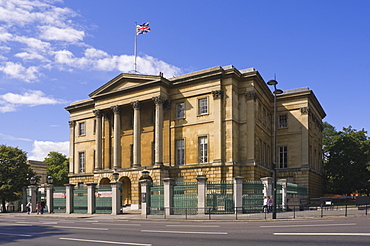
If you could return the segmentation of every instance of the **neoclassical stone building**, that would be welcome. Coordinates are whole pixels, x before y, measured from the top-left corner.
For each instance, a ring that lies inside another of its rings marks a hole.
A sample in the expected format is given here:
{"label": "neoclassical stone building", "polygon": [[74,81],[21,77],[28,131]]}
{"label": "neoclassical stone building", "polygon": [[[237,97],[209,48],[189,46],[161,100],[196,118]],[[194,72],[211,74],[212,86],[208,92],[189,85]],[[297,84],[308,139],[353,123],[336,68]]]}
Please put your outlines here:
{"label": "neoclassical stone building", "polygon": [[[138,205],[140,201],[139,182],[145,168],[154,182],[159,182],[164,178],[173,178],[181,182],[195,182],[197,176],[202,175],[207,177],[209,181],[230,180],[239,175],[251,180],[259,180],[263,177],[272,176],[273,138],[273,94],[259,73],[253,69],[238,70],[232,66],[212,68],[168,79],[161,75],[120,74],[90,94],[89,99],[73,103],[65,109],[70,112],[70,184],[84,184],[92,182],[106,184],[113,180],[113,172],[119,172],[119,181],[122,181],[122,204]],[[287,91],[277,97],[277,177],[301,185],[307,186],[311,197],[320,196],[322,191],[322,123],[325,113],[313,92],[306,87]]]}

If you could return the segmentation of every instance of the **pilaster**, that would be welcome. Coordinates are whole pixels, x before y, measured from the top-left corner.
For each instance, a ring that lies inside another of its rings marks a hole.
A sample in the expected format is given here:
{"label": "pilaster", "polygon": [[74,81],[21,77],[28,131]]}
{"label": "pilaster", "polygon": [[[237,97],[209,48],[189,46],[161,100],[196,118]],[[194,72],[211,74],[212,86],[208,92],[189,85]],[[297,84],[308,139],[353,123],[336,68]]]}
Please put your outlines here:
{"label": "pilaster", "polygon": [[93,113],[95,114],[96,118],[96,140],[95,159],[95,170],[101,170],[102,168],[102,112],[99,110],[94,110]]}

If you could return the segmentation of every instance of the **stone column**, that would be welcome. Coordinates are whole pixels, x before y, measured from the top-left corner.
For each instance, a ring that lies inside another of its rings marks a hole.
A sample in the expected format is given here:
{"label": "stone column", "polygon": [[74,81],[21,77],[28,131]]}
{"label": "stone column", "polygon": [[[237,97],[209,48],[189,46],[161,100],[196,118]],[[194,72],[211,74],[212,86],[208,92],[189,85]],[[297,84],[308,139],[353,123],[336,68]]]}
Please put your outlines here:
{"label": "stone column", "polygon": [[102,112],[99,110],[95,110],[93,111],[96,117],[96,136],[95,163],[95,170],[101,170],[102,168]]}
{"label": "stone column", "polygon": [[120,188],[122,184],[122,182],[118,181],[112,181],[114,182],[110,182],[112,189],[112,215],[116,215],[121,213],[121,192]]}
{"label": "stone column", "polygon": [[261,180],[264,186],[263,192],[264,194],[264,196],[272,196],[272,179],[273,181],[272,177],[263,177],[265,178],[261,178]]}
{"label": "stone column", "polygon": [[32,185],[28,186],[29,191],[30,201],[32,205],[31,210],[32,213],[36,211],[37,194],[37,188],[39,188],[35,185]]}
{"label": "stone column", "polygon": [[164,178],[162,180],[164,184],[164,201],[165,215],[171,215],[173,210],[173,183],[174,179],[170,178]]}
{"label": "stone column", "polygon": [[[69,121],[70,131],[70,137],[69,150],[70,154],[69,165],[69,173],[74,174],[72,173],[76,173],[75,168],[74,161],[75,153],[74,149],[75,133],[75,128],[76,122],[74,121]],[[78,171],[77,172],[78,174]]]}
{"label": "stone column", "polygon": [[281,204],[283,211],[286,211],[287,209],[287,204],[288,206],[287,201],[288,203],[287,198],[287,179],[279,179],[278,182],[281,182],[282,188],[281,192],[282,196],[282,204]]}
{"label": "stone column", "polygon": [[217,91],[212,91],[213,96],[214,108],[214,158],[213,162],[216,163],[221,163],[222,161],[223,150],[222,145],[222,100],[224,92],[221,90],[215,90]]}
{"label": "stone column", "polygon": [[207,186],[206,181],[207,183],[207,178],[205,177],[197,177],[198,187],[198,215],[204,215],[206,211],[206,194]]}
{"label": "stone column", "polygon": [[135,101],[130,103],[132,104],[134,111],[134,124],[133,128],[134,132],[133,147],[133,167],[140,167],[141,165],[141,134],[140,115],[140,103],[139,101]]}
{"label": "stone column", "polygon": [[87,183],[87,208],[88,206],[87,213],[90,214],[94,214],[96,211],[96,201],[95,192],[97,183]]}
{"label": "stone column", "polygon": [[118,106],[115,106],[111,107],[114,113],[114,132],[113,159],[113,169],[117,169],[121,167],[121,162],[120,164],[121,158],[121,134],[121,124],[120,111],[120,107]]}
{"label": "stone column", "polygon": [[158,96],[152,98],[155,104],[155,162],[154,164],[159,166],[163,165],[163,107],[164,99],[162,96]]}
{"label": "stone column", "polygon": [[66,214],[70,214],[73,213],[73,208],[74,210],[73,204],[74,188],[75,185],[73,184],[66,184]]}
{"label": "stone column", "polygon": [[54,186],[52,184],[48,184],[46,187],[46,204],[48,209],[48,213],[53,213],[53,203],[54,205],[53,200]]}
{"label": "stone column", "polygon": [[243,202],[243,197],[242,199],[243,193],[243,183],[244,177],[236,176],[238,177],[234,177],[234,205],[236,209],[235,208],[235,213],[242,213],[243,209],[242,210]]}
{"label": "stone column", "polygon": [[147,179],[142,179],[144,180],[139,180],[139,182],[141,185],[141,215],[148,215],[150,212],[149,207],[150,209],[150,186],[151,180]]}

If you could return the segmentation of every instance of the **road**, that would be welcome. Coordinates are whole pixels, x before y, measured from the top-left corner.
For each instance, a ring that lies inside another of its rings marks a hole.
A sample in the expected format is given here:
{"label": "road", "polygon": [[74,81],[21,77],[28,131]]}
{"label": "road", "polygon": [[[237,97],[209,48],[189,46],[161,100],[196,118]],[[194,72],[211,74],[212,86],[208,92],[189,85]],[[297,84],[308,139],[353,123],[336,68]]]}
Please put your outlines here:
{"label": "road", "polygon": [[369,245],[370,239],[370,217],[347,217],[303,220],[251,221],[170,221],[148,220],[131,220],[93,217],[85,218],[65,218],[40,216],[18,216],[0,214],[0,245],[25,245],[29,246],[34,245],[72,245],[76,246],[111,245],[160,246],[205,246],[264,245],[350,245]]}

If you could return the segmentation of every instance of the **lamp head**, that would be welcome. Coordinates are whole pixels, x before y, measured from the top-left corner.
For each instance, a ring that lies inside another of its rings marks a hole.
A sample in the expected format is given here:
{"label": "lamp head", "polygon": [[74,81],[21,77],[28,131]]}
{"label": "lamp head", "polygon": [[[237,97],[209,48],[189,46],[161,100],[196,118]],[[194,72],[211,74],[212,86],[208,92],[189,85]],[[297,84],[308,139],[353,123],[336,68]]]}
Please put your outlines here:
{"label": "lamp head", "polygon": [[270,80],[266,83],[269,85],[275,85],[279,83],[275,80]]}
{"label": "lamp head", "polygon": [[118,180],[119,174],[120,173],[115,172],[111,175],[113,175],[113,178],[116,182]]}
{"label": "lamp head", "polygon": [[142,173],[142,176],[144,179],[149,177],[149,170],[148,172],[145,168],[141,173]]}
{"label": "lamp head", "polygon": [[35,177],[31,177],[30,180],[30,184],[33,185],[37,182],[36,181]]}
{"label": "lamp head", "polygon": [[274,92],[274,94],[278,95],[276,94],[282,94],[283,92],[284,91],[280,89],[276,89]]}
{"label": "lamp head", "polygon": [[49,175],[47,178],[47,182],[48,184],[52,184],[53,182],[53,177]]}

